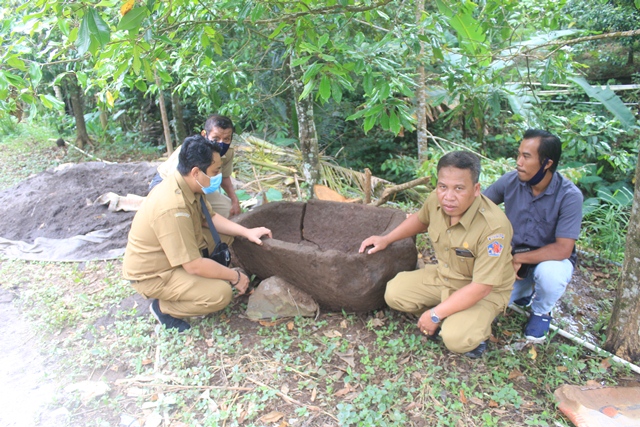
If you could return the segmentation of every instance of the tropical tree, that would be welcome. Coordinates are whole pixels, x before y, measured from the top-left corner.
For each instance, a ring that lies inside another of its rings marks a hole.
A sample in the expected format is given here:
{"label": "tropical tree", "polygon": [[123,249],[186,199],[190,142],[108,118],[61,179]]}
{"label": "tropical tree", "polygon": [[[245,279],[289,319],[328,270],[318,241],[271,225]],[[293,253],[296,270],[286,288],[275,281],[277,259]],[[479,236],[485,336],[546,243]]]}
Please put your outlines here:
{"label": "tropical tree", "polygon": [[640,276],[640,159],[639,157],[635,177],[635,185],[634,198],[627,232],[625,258],[611,317],[607,330],[607,336],[604,348],[619,356],[631,361],[640,360],[640,288],[637,283]]}

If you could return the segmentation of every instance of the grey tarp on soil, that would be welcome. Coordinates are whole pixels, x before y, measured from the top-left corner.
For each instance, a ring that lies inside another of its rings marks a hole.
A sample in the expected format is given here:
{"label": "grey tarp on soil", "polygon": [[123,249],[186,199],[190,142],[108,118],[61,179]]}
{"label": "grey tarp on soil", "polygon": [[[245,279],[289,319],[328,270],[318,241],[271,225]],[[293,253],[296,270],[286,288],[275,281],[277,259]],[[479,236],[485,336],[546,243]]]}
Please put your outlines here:
{"label": "grey tarp on soil", "polygon": [[106,205],[93,205],[94,201],[101,195],[108,192],[124,195],[131,194],[146,196],[149,182],[156,172],[157,164],[144,162],[112,164],[100,162],[88,162],[77,164],[65,164],[30,177],[12,188],[0,192],[0,204],[2,211],[0,222],[0,254],[8,258],[47,261],[80,261],[117,258],[123,254],[131,222],[136,212],[110,212]]}

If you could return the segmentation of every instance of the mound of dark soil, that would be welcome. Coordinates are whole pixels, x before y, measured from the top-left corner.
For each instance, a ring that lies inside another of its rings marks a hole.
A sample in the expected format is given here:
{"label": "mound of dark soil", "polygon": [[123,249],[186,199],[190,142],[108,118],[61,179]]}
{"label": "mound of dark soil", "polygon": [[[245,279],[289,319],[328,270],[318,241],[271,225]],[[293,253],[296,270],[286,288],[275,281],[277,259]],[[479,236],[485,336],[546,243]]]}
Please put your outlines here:
{"label": "mound of dark soil", "polygon": [[120,195],[135,194],[146,197],[149,183],[156,171],[157,164],[147,163],[132,163],[110,164],[99,162],[88,162],[77,164],[66,164],[30,177],[14,187],[0,192],[0,205],[4,208],[0,224],[0,237],[32,243],[38,237],[63,239],[103,229],[118,229],[109,241],[108,248],[121,248],[126,245],[129,228],[135,212],[109,212],[106,205],[92,205],[100,195],[111,191]]}

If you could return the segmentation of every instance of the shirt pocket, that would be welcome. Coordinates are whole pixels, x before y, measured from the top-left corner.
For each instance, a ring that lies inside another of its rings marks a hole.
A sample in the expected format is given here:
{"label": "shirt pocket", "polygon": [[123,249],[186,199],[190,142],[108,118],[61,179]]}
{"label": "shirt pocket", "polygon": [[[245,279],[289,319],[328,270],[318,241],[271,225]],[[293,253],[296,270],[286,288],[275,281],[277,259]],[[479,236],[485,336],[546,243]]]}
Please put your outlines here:
{"label": "shirt pocket", "polygon": [[452,259],[455,264],[455,268],[459,273],[468,278],[472,278],[475,260],[475,255],[470,251],[466,249],[462,248],[452,248],[451,250],[453,253]]}

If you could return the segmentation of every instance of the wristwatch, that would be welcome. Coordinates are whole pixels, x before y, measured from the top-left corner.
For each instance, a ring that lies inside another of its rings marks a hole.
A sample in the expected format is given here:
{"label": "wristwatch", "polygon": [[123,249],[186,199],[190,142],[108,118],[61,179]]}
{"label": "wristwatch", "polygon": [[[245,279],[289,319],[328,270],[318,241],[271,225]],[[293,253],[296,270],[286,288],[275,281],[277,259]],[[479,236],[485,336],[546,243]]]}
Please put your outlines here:
{"label": "wristwatch", "polygon": [[437,324],[441,322],[441,320],[435,312],[433,308],[432,308],[430,313],[431,315],[431,321],[436,324]]}

